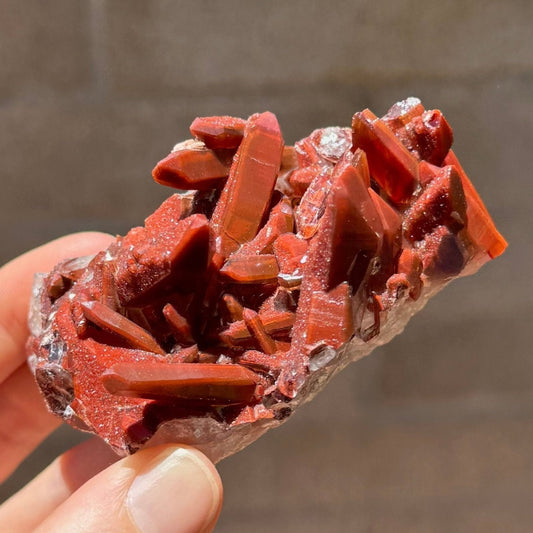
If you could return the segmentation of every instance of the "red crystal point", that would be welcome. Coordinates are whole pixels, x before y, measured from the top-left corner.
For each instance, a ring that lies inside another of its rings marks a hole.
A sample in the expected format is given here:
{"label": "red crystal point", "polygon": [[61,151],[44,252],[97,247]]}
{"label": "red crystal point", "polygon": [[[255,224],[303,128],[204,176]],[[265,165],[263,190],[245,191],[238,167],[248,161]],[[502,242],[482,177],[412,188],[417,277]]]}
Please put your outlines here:
{"label": "red crystal point", "polygon": [[450,150],[444,162],[445,164],[454,166],[461,179],[467,202],[468,233],[473,242],[479,250],[487,253],[491,260],[502,254],[507,246],[507,242],[497,230],[482,200],[464,171],[453,151]]}
{"label": "red crystal point", "polygon": [[[294,324],[295,320],[295,313],[288,311],[271,311],[258,314],[261,321],[261,325],[267,334],[273,336],[277,334],[289,332]],[[241,319],[231,323],[229,328],[220,333],[220,338],[227,344],[233,346],[249,346],[254,334],[249,328],[245,320]],[[248,317],[250,320],[250,313]]]}
{"label": "red crystal point", "polygon": [[275,376],[279,375],[283,363],[283,359],[271,356],[256,350],[248,350],[236,358],[238,363],[256,372],[261,372]]}
{"label": "red crystal point", "polygon": [[423,188],[427,187],[432,180],[436,178],[440,171],[440,167],[429,163],[425,161],[421,161],[419,165],[419,175],[420,183]]}
{"label": "red crystal point", "polygon": [[115,281],[111,266],[107,263],[103,263],[101,271],[101,290],[100,301],[107,307],[117,312],[120,306],[117,293]]}
{"label": "red crystal point", "polygon": [[352,121],[353,136],[352,141],[352,150],[361,149],[366,153],[371,175],[383,189],[392,201],[396,203],[404,203],[410,199],[418,183],[418,161],[407,149],[382,120],[378,119],[372,112],[367,109],[354,115]]}
{"label": "red crystal point", "polygon": [[278,273],[278,266],[274,255],[269,254],[259,255],[248,255],[240,254],[229,258],[220,271],[221,274],[230,280],[242,283],[256,283],[261,282],[263,283],[276,281]]}
{"label": "red crystal point", "polygon": [[447,121],[439,110],[426,111],[420,116],[413,119],[412,123],[413,139],[413,144],[416,148],[420,159],[435,165],[442,165],[444,159],[448,153],[453,142],[453,132]]}
{"label": "red crystal point", "polygon": [[461,180],[455,168],[451,166],[441,168],[439,173],[427,187],[407,212],[404,227],[406,237],[413,241],[421,240],[425,234],[431,233],[433,229],[440,225],[446,225],[457,232],[465,226],[467,206]]}
{"label": "red crystal point", "polygon": [[320,163],[315,163],[315,164],[297,169],[290,175],[289,182],[292,194],[296,197],[302,197],[314,180],[317,174],[324,168]]}
{"label": "red crystal point", "polygon": [[288,234],[293,231],[294,223],[293,211],[289,199],[283,199],[273,208],[267,221],[256,237],[249,242],[244,244],[239,252],[250,255],[255,254],[271,254],[273,251],[273,243],[283,234]]}
{"label": "red crystal point", "polygon": [[315,177],[305,192],[297,209],[295,218],[298,232],[303,238],[308,239],[316,233],[319,221],[324,212],[326,199],[328,194],[331,183],[331,169],[327,167],[321,170]]}
{"label": "red crystal point", "polygon": [[350,281],[356,291],[361,280],[356,268],[358,258],[365,257],[369,260],[377,253],[381,246],[383,231],[382,223],[366,186],[365,174],[368,172],[365,154],[361,150],[352,155],[348,150],[335,168],[332,178],[332,185],[326,200],[326,206],[315,237],[311,245],[314,262],[315,275],[324,290],[328,291],[345,281]]}
{"label": "red crystal point", "polygon": [[275,310],[260,312],[259,315],[267,333],[273,335],[285,332],[289,332],[294,324],[295,320],[295,314],[289,311]]}
{"label": "red crystal point", "polygon": [[[155,212],[145,219],[145,229],[151,234],[174,227],[178,221],[192,214],[192,199],[189,195],[183,194],[173,194],[158,207]],[[132,232],[139,231],[136,227]]]}
{"label": "red crystal point", "polygon": [[404,146],[418,159],[434,165],[441,166],[453,142],[453,132],[447,121],[439,110],[432,110],[426,111],[418,99],[414,98],[409,98],[392,106],[382,120],[394,133]]}
{"label": "red crystal point", "polygon": [[243,314],[243,320],[251,334],[256,340],[262,351],[267,354],[274,354],[277,350],[274,340],[269,336],[261,319],[258,313],[251,309],[244,309]]}
{"label": "red crystal point", "polygon": [[349,284],[345,282],[328,292],[317,290],[311,291],[305,335],[306,344],[311,345],[323,343],[337,349],[350,339],[355,330],[353,321],[352,304],[351,298],[352,294]]}
{"label": "red crystal point", "polygon": [[416,117],[422,115],[425,110],[419,98],[410,97],[402,101],[395,103],[382,118],[382,119],[396,135],[400,131],[401,131]]}
{"label": "red crystal point", "polygon": [[418,253],[412,249],[406,248],[401,254],[398,263],[398,273],[401,275],[405,275],[410,285],[410,296],[414,301],[419,297],[423,284],[421,277],[423,267],[422,265],[422,261]]}
{"label": "red crystal point", "polygon": [[252,239],[256,234],[270,202],[280,167],[283,147],[283,142],[277,119],[272,113],[268,112],[251,116],[248,121],[243,138],[232,165],[228,182],[216,207],[211,222],[212,226],[217,236],[217,247],[219,252],[226,257],[236,250],[242,244]]}
{"label": "red crystal point", "polygon": [[235,297],[228,293],[223,295],[223,300],[226,307],[232,320],[235,321],[242,320],[243,312],[244,308],[238,301]]}
{"label": "red crystal point", "polygon": [[211,406],[221,405],[244,404],[250,402],[254,397],[258,382],[256,374],[240,365],[228,365],[185,363],[118,363],[102,374],[102,380],[106,389],[112,394],[130,397],[171,401],[177,403],[186,403],[203,404]]}
{"label": "red crystal point", "polygon": [[199,362],[199,352],[198,347],[195,343],[193,345],[179,350],[177,353],[172,354],[170,359],[172,363],[195,363]]}
{"label": "red crystal point", "polygon": [[162,311],[173,332],[176,341],[180,343],[191,344],[195,343],[192,335],[192,331],[190,325],[186,319],[169,303],[164,306]]}
{"label": "red crystal point", "polygon": [[63,261],[47,276],[40,277],[34,291],[36,312],[31,321],[32,336],[28,343],[32,368],[50,409],[75,426],[96,432],[115,448],[130,453],[148,444],[177,441],[199,446],[216,461],[282,421],[350,360],[356,360],[403,329],[409,317],[452,278],[475,271],[487,260],[502,253],[506,245],[451,149],[452,131],[439,110],[426,111],[418,99],[410,98],[393,106],[381,120],[367,110],[354,114],[352,128],[334,127],[318,129],[292,146],[285,147],[276,117],[267,111],[245,120],[228,116],[197,118],[190,127],[195,139],[179,144],[153,171],[157,182],[191,191],[170,196],[144,223],[94,257]]}
{"label": "red crystal point", "polygon": [[170,219],[168,225],[155,225],[151,232],[142,229],[133,230],[124,238],[116,262],[116,270],[115,274],[118,294],[122,305],[140,305],[167,290],[192,283],[207,263],[210,234],[208,222],[204,215],[194,214],[182,220]]}
{"label": "red crystal point", "polygon": [[212,149],[236,149],[242,141],[246,124],[246,121],[240,118],[225,116],[213,116],[211,117],[198,117],[192,123],[190,127],[191,134],[198,139],[204,142],[206,146]]}
{"label": "red crystal point", "polygon": [[100,302],[94,301],[90,302],[80,302],[83,312],[87,319],[96,325],[122,337],[132,346],[144,350],[164,355],[165,353],[151,334],[119,313],[107,307]]}
{"label": "red crystal point", "polygon": [[402,218],[401,214],[397,211],[384,200],[373,190],[369,187],[368,191],[375,208],[380,218],[383,229],[383,242],[387,244],[390,248],[390,252],[391,258],[394,258],[401,249],[401,238]]}
{"label": "red crystal point", "polygon": [[179,189],[207,190],[220,185],[229,175],[229,166],[225,158],[205,146],[201,141],[187,141],[175,147],[174,151],[156,165],[152,173],[153,179],[160,184]]}
{"label": "red crystal point", "polygon": [[278,176],[278,181],[281,185],[298,167],[298,163],[297,154],[294,146],[284,146],[283,150],[280,170]]}
{"label": "red crystal point", "polygon": [[302,275],[302,262],[308,247],[307,242],[303,239],[291,233],[285,233],[277,238],[274,244],[274,252],[281,274],[286,277]]}
{"label": "red crystal point", "polygon": [[451,278],[458,275],[464,267],[466,257],[466,251],[456,235],[445,226],[438,226],[433,232],[426,236],[419,250],[422,256],[424,274],[430,277],[437,278]]}

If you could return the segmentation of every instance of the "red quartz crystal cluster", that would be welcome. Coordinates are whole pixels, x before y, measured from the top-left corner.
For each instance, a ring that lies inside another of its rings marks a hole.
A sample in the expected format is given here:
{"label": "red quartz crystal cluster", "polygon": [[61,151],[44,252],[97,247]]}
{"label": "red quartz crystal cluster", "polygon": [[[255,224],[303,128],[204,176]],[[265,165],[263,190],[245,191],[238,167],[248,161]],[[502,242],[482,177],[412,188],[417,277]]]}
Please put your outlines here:
{"label": "red quartz crystal cluster", "polygon": [[224,116],[197,118],[190,127],[194,139],[179,144],[154,168],[153,177],[159,183],[189,192],[171,195],[146,221],[93,258],[79,258],[60,263],[49,275],[39,277],[35,286],[29,349],[30,363],[50,409],[77,427],[97,433],[118,451],[131,452],[148,443],[177,440],[199,446],[215,459],[230,455],[288,416],[296,406],[313,395],[336,371],[400,332],[411,315],[450,279],[472,272],[504,251],[506,245],[452,151],[452,130],[439,110],[426,110],[416,98],[396,103],[381,120],[368,110],[354,114],[351,128],[335,127],[319,129],[293,146],[285,146],[276,117],[270,111],[243,119]]}

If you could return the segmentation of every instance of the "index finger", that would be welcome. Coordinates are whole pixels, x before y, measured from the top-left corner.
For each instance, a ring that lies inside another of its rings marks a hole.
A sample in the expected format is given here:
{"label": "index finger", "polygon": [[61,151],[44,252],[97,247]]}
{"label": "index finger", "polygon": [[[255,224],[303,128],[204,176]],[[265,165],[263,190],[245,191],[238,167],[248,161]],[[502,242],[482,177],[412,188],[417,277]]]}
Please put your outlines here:
{"label": "index finger", "polygon": [[13,260],[0,268],[0,384],[25,360],[24,346],[29,334],[27,322],[28,309],[34,273],[50,271],[60,260],[93,254],[105,248],[112,241],[112,236],[103,233],[93,232],[84,232],[66,236],[52,241]]}
{"label": "index finger", "polygon": [[27,323],[29,301],[34,271],[49,271],[56,263],[63,259],[96,253],[111,242],[112,236],[99,233],[83,233],[66,236],[29,252],[10,262],[0,269],[0,401],[2,405],[0,412],[0,448],[2,452],[2,460],[0,464],[0,482],[2,482],[24,458],[29,453],[59,424],[59,420],[48,412],[25,362],[25,343],[29,333]]}

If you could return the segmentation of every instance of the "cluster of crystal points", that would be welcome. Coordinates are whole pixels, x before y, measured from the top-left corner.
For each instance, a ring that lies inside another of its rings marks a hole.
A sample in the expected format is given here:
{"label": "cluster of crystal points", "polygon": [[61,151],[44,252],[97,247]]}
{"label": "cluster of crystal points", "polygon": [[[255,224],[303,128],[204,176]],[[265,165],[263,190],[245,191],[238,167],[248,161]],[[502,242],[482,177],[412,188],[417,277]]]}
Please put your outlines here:
{"label": "cluster of crystal points", "polygon": [[337,371],[398,334],[416,311],[450,279],[477,270],[482,264],[502,253],[506,245],[452,151],[452,130],[438,110],[426,111],[416,98],[396,103],[381,120],[368,110],[354,114],[351,128],[321,128],[292,146],[285,146],[276,117],[271,113],[255,114],[246,120],[230,117],[199,117],[191,124],[192,139],[179,144],[153,169],[156,182],[190,192],[172,195],[146,221],[96,256],[63,261],[50,274],[37,276],[30,319],[29,362],[50,409],[77,428],[97,433],[119,452],[130,453],[147,444],[176,441],[197,445],[216,461],[238,450],[286,418],[300,404],[314,395]]}

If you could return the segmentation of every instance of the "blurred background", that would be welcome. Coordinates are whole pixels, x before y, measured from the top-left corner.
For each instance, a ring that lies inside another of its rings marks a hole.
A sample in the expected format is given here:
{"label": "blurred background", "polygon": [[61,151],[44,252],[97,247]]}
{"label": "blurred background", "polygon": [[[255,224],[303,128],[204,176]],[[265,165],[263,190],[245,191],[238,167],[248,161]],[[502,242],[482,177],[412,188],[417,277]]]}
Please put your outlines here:
{"label": "blurred background", "polygon": [[[411,95],[420,97],[427,108],[440,107],[455,130],[455,150],[510,245],[506,254],[471,279],[458,280],[432,301],[396,340],[340,374],[313,403],[301,409],[287,424],[219,465],[227,496],[217,532],[502,532],[531,532],[533,520],[533,368],[531,322],[533,314],[531,164],[533,120],[533,3],[527,0],[374,1],[165,1],[51,0],[47,2],[2,0],[0,4],[0,225],[0,263],[55,237],[77,230],[94,229],[122,234],[142,221],[171,191],[153,183],[149,172],[177,141],[188,138],[188,126],[196,115],[227,114],[242,116],[267,109],[276,112],[288,145],[318,127],[349,124],[353,113],[368,106],[380,116],[396,101]],[[63,427],[43,444],[0,489],[0,501],[18,489],[60,453],[85,436]]]}

